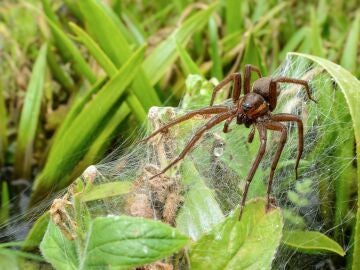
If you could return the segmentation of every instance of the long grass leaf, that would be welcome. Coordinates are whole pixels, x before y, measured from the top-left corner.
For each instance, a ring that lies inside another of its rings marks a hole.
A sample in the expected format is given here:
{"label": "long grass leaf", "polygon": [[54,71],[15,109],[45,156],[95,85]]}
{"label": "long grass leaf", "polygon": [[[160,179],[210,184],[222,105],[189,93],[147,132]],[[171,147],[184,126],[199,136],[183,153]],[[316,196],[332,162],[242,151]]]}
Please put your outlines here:
{"label": "long grass leaf", "polygon": [[85,77],[90,83],[94,83],[96,81],[96,77],[85,60],[81,54],[79,50],[66,34],[49,18],[47,16],[47,21],[52,31],[57,46],[61,52],[64,56],[72,61],[74,66],[74,70],[79,74]]}
{"label": "long grass leaf", "polygon": [[185,49],[177,42],[176,41],[176,46],[178,54],[179,54],[180,60],[186,76],[190,74],[202,74],[199,67],[197,65],[192,59],[191,57]]}
{"label": "long grass leaf", "polygon": [[[129,43],[121,29],[123,26],[119,19],[111,10],[107,9],[105,5],[95,0],[82,0],[78,2],[85,19],[90,33],[98,43],[102,49],[113,62],[117,68],[121,67],[127,60],[130,56],[132,51]],[[144,74],[142,70],[140,69],[137,75],[137,79],[133,83],[131,89],[133,92],[141,102],[143,107],[147,110],[152,106],[160,104],[160,101],[155,90],[149,82],[149,80]]]}
{"label": "long grass leaf", "polygon": [[358,49],[360,41],[359,37],[360,33],[360,11],[359,11],[356,16],[355,20],[351,26],[349,34],[347,38],[346,44],[341,58],[340,64],[347,69],[352,72],[355,72],[357,68],[358,62]]}
{"label": "long grass leaf", "polygon": [[210,47],[209,48],[209,52],[211,57],[212,63],[211,75],[216,78],[220,80],[224,79],[223,78],[222,66],[220,52],[218,36],[218,31],[216,23],[214,17],[210,17],[208,24],[209,38]]}
{"label": "long grass leaf", "polygon": [[237,31],[240,31],[242,27],[243,21],[241,17],[242,15],[242,9],[241,11],[242,5],[242,1],[240,0],[226,0],[224,1],[225,5],[225,9],[226,25],[227,35]]}
{"label": "long grass leaf", "polygon": [[[84,45],[88,48],[90,52],[93,56],[104,69],[107,74],[108,74],[111,79],[117,71],[116,66],[112,62],[107,56],[93,39],[84,31],[76,25],[71,23],[70,26]],[[139,100],[138,100],[136,96],[130,93],[126,98],[126,101],[134,114],[139,121],[142,122],[146,119],[146,111]]]}
{"label": "long grass leaf", "polygon": [[6,181],[3,181],[2,184],[1,191],[1,195],[0,214],[0,224],[1,224],[5,223],[8,219],[10,214],[10,197],[8,185]]}
{"label": "long grass leaf", "polygon": [[0,168],[4,163],[5,159],[5,155],[8,143],[7,132],[7,113],[4,95],[4,90],[3,85],[1,80],[0,82]]}
{"label": "long grass leaf", "polygon": [[126,88],[135,77],[142,61],[144,52],[144,48],[140,48],[134,54],[109,82],[90,100],[80,113],[69,126],[62,137],[58,136],[57,140],[53,145],[50,152],[45,166],[42,172],[35,181],[33,186],[34,190],[31,200],[31,205],[44,196],[46,192],[52,189],[59,189],[64,187],[72,180],[67,177],[78,163],[82,159],[86,152],[86,148],[93,143],[97,136],[107,123],[107,117],[109,113],[113,113],[113,111],[121,100]]}
{"label": "long grass leaf", "polygon": [[310,12],[311,31],[310,32],[311,40],[312,48],[311,46],[312,52],[312,53],[318,56],[323,57],[324,57],[325,54],[322,42],[322,37],[320,32],[320,28],[318,22],[315,11],[313,7],[311,7]]}
{"label": "long grass leaf", "polygon": [[26,177],[30,175],[33,150],[33,145],[36,133],[36,130],[38,126],[41,103],[43,95],[46,66],[47,45],[45,43],[40,50],[37,58],[33,67],[32,73],[29,84],[27,88],[23,107],[21,115],[18,133],[15,157],[15,171],[18,176]]}
{"label": "long grass leaf", "polygon": [[214,12],[218,5],[216,2],[204,10],[198,12],[189,18],[172,34],[164,41],[155,48],[149,56],[145,59],[143,66],[144,70],[152,85],[156,84],[161,78],[165,74],[176,59],[178,55],[176,47],[176,42],[184,46],[188,43],[192,35],[196,32],[200,30],[205,26],[209,19],[212,13]]}

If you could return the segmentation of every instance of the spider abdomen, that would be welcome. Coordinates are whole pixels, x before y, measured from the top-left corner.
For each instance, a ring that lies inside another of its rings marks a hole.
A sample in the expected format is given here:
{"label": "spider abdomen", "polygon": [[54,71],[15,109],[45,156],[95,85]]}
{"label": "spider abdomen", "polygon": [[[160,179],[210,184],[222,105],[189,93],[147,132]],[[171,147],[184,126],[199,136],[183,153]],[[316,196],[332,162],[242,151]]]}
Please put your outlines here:
{"label": "spider abdomen", "polygon": [[270,94],[270,86],[272,79],[271,77],[264,77],[257,79],[253,84],[253,92],[258,94],[262,96],[265,100],[269,102]]}

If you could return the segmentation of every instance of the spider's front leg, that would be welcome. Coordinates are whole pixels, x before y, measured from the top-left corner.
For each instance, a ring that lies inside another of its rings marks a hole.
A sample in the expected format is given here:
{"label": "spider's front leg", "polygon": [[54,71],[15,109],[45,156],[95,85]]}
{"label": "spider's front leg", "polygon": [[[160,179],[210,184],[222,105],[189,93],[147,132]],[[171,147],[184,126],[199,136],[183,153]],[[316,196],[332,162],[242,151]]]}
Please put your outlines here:
{"label": "spider's front leg", "polygon": [[260,123],[256,124],[255,124],[260,136],[260,146],[256,157],[252,164],[251,168],[248,175],[246,179],[245,185],[241,202],[240,206],[240,210],[239,219],[240,221],[243,211],[243,209],[245,205],[247,195],[250,184],[261,161],[265,153],[266,147],[267,137],[267,133],[266,129],[264,125]]}
{"label": "spider's front leg", "polygon": [[239,73],[233,73],[227,77],[216,86],[213,90],[212,97],[210,102],[210,106],[213,106],[214,100],[215,102],[216,95],[224,86],[232,81],[233,81],[233,85],[232,98],[234,104],[236,104],[239,99],[241,92],[241,74]]}
{"label": "spider's front leg", "polygon": [[244,72],[244,93],[245,95],[249,93],[250,93],[251,83],[251,72],[256,72],[259,78],[263,77],[262,76],[260,69],[258,67],[251,65],[247,64],[249,65],[245,65]]}
{"label": "spider's front leg", "polygon": [[271,168],[268,182],[267,195],[267,200],[266,211],[269,211],[273,203],[270,196],[271,192],[272,184],[275,170],[281,155],[282,151],[287,140],[287,131],[286,127],[282,124],[278,122],[272,121],[270,121],[264,124],[264,125],[267,129],[281,132],[281,136],[279,141],[278,143],[278,147],[271,165]]}

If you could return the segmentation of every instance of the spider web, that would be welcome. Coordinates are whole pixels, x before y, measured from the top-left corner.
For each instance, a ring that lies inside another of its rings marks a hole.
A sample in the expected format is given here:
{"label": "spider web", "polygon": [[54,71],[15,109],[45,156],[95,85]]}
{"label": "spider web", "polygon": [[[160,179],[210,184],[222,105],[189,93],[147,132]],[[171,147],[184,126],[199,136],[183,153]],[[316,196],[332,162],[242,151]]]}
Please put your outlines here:
{"label": "spider web", "polygon": [[[218,223],[240,204],[246,178],[259,147],[259,137],[257,133],[251,145],[247,141],[250,130],[233,122],[230,127],[232,131],[226,134],[222,132],[223,124],[219,124],[206,132],[188,155],[160,177],[149,180],[151,176],[157,173],[179,154],[191,137],[210,118],[197,116],[170,129],[164,134],[155,137],[147,143],[136,143],[126,149],[119,147],[101,162],[88,168],[81,177],[84,183],[90,182],[94,186],[121,182],[127,187],[127,191],[121,194],[91,200],[86,204],[92,216],[125,214],[161,220],[175,226],[195,240]],[[283,76],[308,80],[312,90],[312,94],[319,104],[308,100],[304,90],[299,86],[288,84],[281,84],[277,107],[274,113],[291,113],[300,116],[304,123],[304,149],[299,169],[299,179],[295,179],[294,167],[296,158],[298,141],[296,124],[284,123],[288,129],[288,138],[275,173],[272,189],[272,195],[281,209],[284,217],[285,229],[290,230],[296,229],[318,231],[324,233],[341,244],[346,252],[350,250],[349,231],[353,217],[353,211],[347,211],[355,206],[355,178],[353,173],[355,165],[354,154],[354,139],[350,115],[343,96],[331,77],[319,67],[301,58],[295,57],[288,57],[280,68],[274,72],[273,77]],[[187,92],[178,108],[168,107],[153,107],[148,114],[149,123],[138,131],[138,141],[171,120],[192,110],[208,106],[214,81],[207,81],[196,75],[190,75],[187,79]],[[272,266],[273,269],[338,269],[343,262],[334,254],[316,254],[308,255],[281,245]],[[278,133],[269,131],[266,153],[258,169],[250,186],[247,200],[258,197],[265,197],[270,166],[280,137]],[[217,102],[230,105],[231,100],[225,100],[226,90],[219,95]],[[49,207],[50,200],[32,211],[36,213]],[[27,213],[27,223],[31,223],[38,216]],[[24,219],[24,214],[12,219],[12,224]],[[11,234],[17,234],[17,229],[11,228]],[[62,191],[55,196],[61,197],[66,191]],[[342,203],[338,198],[347,198]]]}

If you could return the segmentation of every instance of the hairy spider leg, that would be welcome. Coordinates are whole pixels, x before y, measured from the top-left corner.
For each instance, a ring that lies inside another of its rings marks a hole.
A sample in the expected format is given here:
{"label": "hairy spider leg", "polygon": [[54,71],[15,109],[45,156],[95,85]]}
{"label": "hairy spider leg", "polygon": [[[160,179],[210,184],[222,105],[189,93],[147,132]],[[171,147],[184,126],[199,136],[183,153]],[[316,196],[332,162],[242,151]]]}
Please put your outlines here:
{"label": "hairy spider leg", "polygon": [[303,152],[304,142],[304,138],[303,123],[300,117],[290,114],[281,113],[279,114],[272,115],[271,120],[281,122],[295,122],[297,123],[298,131],[298,142],[297,157],[295,165],[295,170],[296,180],[298,177],[298,168],[301,157]]}
{"label": "hairy spider leg", "polygon": [[271,168],[269,176],[267,192],[267,199],[266,210],[267,212],[270,208],[270,197],[273,180],[274,174],[283,149],[287,140],[287,131],[286,127],[282,124],[278,122],[272,121],[269,122],[264,124],[264,125],[267,129],[281,132],[281,135],[280,140],[278,143],[278,147],[274,156],[271,166]]}
{"label": "hairy spider leg", "polygon": [[244,91],[244,95],[250,93],[251,83],[251,72],[256,72],[259,78],[263,77],[262,76],[260,69],[258,67],[251,65],[245,65],[244,70],[244,87],[243,85]]}
{"label": "hairy spider leg", "polygon": [[150,180],[164,173],[170,168],[185,157],[193,147],[198,140],[200,139],[204,132],[210,129],[219,123],[229,118],[229,116],[235,113],[232,111],[228,111],[228,112],[217,115],[212,118],[203,126],[196,131],[180,154],[172,161],[160,172],[158,174],[154,175],[150,178]]}
{"label": "hairy spider leg", "polygon": [[211,106],[213,107],[208,107],[196,110],[189,112],[184,115],[177,118],[165,125],[155,131],[150,135],[139,142],[139,143],[148,141],[150,139],[160,133],[166,133],[169,128],[182,122],[188,120],[197,115],[215,114],[222,113],[229,111],[229,108],[226,106]]}
{"label": "hairy spider leg", "polygon": [[277,84],[280,83],[285,83],[298,84],[304,86],[306,92],[309,99],[316,103],[318,102],[312,97],[309,85],[307,81],[305,80],[296,79],[292,78],[284,77],[279,77],[274,79],[273,79],[270,84],[269,102],[269,106],[271,111],[275,109],[277,102]]}
{"label": "hairy spider leg", "polygon": [[267,131],[263,124],[257,123],[259,124],[255,124],[260,136],[260,146],[256,157],[252,164],[251,168],[246,179],[245,185],[244,189],[240,206],[240,210],[239,219],[240,221],[243,212],[243,208],[244,208],[248,191],[250,184],[259,165],[265,153],[266,148],[267,136]]}
{"label": "hairy spider leg", "polygon": [[233,85],[232,98],[234,105],[237,102],[241,94],[241,74],[239,73],[233,73],[228,76],[216,86],[213,90],[212,97],[211,96],[210,106],[213,106],[214,100],[215,102],[216,94],[221,90],[222,90],[225,85],[232,81],[233,81]]}
{"label": "hairy spider leg", "polygon": [[232,130],[228,128],[230,127],[229,126],[233,120],[236,116],[236,114],[233,115],[226,120],[224,124],[223,131],[224,133],[228,133]]}
{"label": "hairy spider leg", "polygon": [[252,125],[251,131],[249,132],[248,137],[248,141],[247,139],[248,143],[252,143],[252,142],[254,138],[255,132],[255,125]]}

